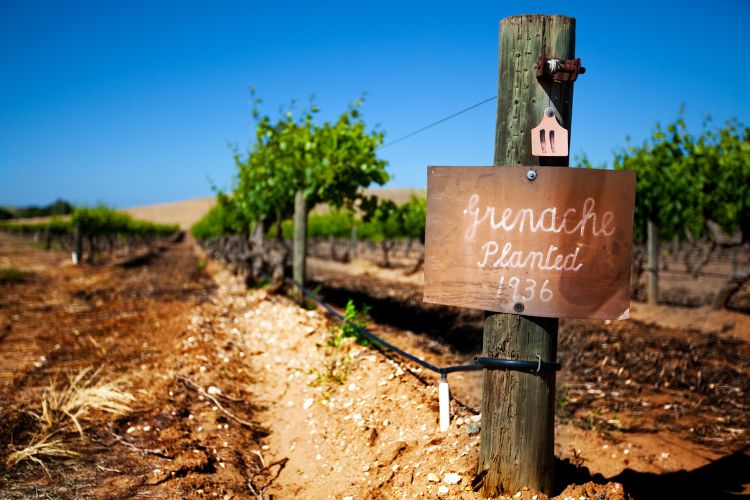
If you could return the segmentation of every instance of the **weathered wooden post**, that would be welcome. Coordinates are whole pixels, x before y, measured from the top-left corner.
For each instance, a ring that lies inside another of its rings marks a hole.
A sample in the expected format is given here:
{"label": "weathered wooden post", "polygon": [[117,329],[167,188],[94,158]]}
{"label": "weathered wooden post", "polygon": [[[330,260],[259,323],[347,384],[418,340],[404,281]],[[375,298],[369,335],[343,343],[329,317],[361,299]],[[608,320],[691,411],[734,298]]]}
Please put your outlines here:
{"label": "weathered wooden post", "polygon": [[[293,253],[293,278],[299,284],[304,285],[306,277],[306,256],[307,214],[307,205],[303,190],[299,190],[295,193],[294,206],[294,230]],[[304,300],[304,295],[301,289],[296,288],[295,293],[295,300],[301,305]]]}
{"label": "weathered wooden post", "polygon": [[658,284],[659,262],[659,253],[658,226],[653,220],[649,219],[647,225],[647,304],[658,304]]}
{"label": "weathered wooden post", "polygon": [[[530,130],[539,123],[546,107],[554,107],[562,126],[571,129],[573,82],[556,82],[536,76],[535,67],[540,57],[565,60],[575,58],[575,19],[566,16],[520,15],[502,19],[500,29],[499,82],[494,162],[496,166],[528,165],[567,166],[569,157],[536,157],[531,155]],[[535,373],[499,370],[484,370],[482,405],[481,447],[478,473],[485,475],[481,492],[485,497],[503,493],[514,493],[525,485],[551,494],[553,486],[555,386],[555,371]],[[531,359],[537,354],[550,363],[556,359],[557,347],[558,319],[487,313],[484,324],[483,351],[485,357]]]}
{"label": "weathered wooden post", "polygon": [[553,486],[555,384],[558,318],[627,319],[630,312],[629,294],[635,178],[635,172],[556,168],[567,166],[573,93],[572,84],[583,69],[575,55],[574,36],[575,20],[564,16],[523,15],[507,18],[501,22],[498,106],[494,167],[428,166],[424,302],[479,309],[485,311],[483,355],[475,358],[476,366],[483,368],[481,446],[477,478],[484,496],[511,495],[525,485],[551,494]]}
{"label": "weathered wooden post", "polygon": [[358,231],[356,223],[353,223],[351,230],[350,241],[350,258],[353,260],[358,257]]}

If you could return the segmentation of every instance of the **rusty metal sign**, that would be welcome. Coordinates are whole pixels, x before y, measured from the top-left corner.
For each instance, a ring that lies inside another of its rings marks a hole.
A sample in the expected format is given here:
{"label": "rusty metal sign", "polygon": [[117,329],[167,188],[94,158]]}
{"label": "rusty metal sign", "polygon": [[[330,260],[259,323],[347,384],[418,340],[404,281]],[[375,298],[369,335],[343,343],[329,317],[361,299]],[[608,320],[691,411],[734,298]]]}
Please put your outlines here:
{"label": "rusty metal sign", "polygon": [[629,293],[635,182],[635,172],[545,167],[430,167],[428,177],[424,302],[533,316],[579,318],[624,319],[629,317]]}

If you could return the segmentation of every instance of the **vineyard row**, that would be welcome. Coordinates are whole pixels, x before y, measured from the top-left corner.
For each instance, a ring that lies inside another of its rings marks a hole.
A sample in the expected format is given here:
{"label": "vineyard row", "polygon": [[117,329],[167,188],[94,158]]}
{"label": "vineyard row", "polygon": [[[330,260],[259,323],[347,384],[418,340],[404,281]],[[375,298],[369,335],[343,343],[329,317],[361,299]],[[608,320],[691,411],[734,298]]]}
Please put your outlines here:
{"label": "vineyard row", "polygon": [[52,217],[50,220],[41,222],[16,222],[8,221],[0,222],[0,230],[14,234],[32,236],[35,241],[42,242],[45,248],[49,249],[55,246],[69,250],[74,254],[73,259],[75,263],[83,259],[85,251],[89,262],[93,261],[98,252],[105,249],[110,253],[119,248],[131,249],[143,246],[150,248],[159,240],[173,236],[180,231],[177,225],[161,224],[135,219],[129,215],[103,206],[76,208],[69,218]]}

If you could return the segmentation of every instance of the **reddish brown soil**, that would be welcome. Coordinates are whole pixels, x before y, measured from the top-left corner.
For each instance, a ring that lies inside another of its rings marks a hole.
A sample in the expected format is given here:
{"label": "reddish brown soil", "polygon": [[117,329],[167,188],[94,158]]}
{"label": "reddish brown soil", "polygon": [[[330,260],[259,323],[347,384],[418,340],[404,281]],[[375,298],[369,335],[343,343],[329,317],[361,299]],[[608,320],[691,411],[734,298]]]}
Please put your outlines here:
{"label": "reddish brown soil", "polygon": [[[633,320],[616,322],[569,320],[560,322],[559,357],[564,369],[558,376],[559,405],[557,410],[556,455],[568,461],[568,466],[558,464],[558,474],[571,474],[563,481],[578,482],[588,479],[620,481],[635,498],[682,492],[690,497],[701,492],[714,499],[730,492],[750,492],[750,424],[749,321],[746,315],[735,312],[634,304]],[[366,262],[345,265],[315,259],[310,267],[314,281],[329,300],[340,304],[350,297],[372,306],[371,317],[380,324],[375,327],[389,340],[413,352],[422,352],[425,358],[438,365],[469,363],[481,346],[482,313],[421,304],[421,281],[417,275],[402,277],[404,268],[378,272]],[[474,373],[450,375],[452,393],[473,408],[479,408],[481,399],[481,374]]]}
{"label": "reddish brown soil", "polygon": [[[201,269],[189,243],[173,244],[131,266],[125,259],[93,267],[75,267],[69,264],[67,254],[41,251],[24,241],[0,235],[0,267],[13,266],[32,273],[24,282],[0,284],[0,419],[1,457],[29,442],[36,426],[26,411],[39,412],[44,387],[59,385],[83,367],[102,367],[101,379],[125,376],[137,400],[133,411],[113,421],[102,414],[91,422],[84,441],[75,435],[66,436],[70,447],[84,455],[74,460],[46,460],[49,476],[38,465],[25,461],[9,471],[0,468],[0,498],[111,498],[141,496],[180,498],[198,493],[225,495],[247,491],[247,483],[263,470],[257,456],[248,451],[264,432],[258,425],[245,426],[226,416],[196,390],[207,384],[224,386],[231,399],[217,395],[222,405],[244,420],[252,420],[252,407],[245,393],[252,374],[231,345],[207,345],[198,350],[189,340],[211,331],[213,321],[222,317],[209,301],[214,284]],[[211,320],[195,321],[194,310],[208,310]]]}
{"label": "reddish brown soil", "polygon": [[[43,251],[24,241],[0,235],[0,268],[14,266],[31,273],[24,282],[0,284],[0,459],[29,441],[36,424],[28,412],[38,412],[43,390],[86,366],[103,367],[102,380],[124,375],[137,399],[133,411],[114,419],[101,414],[89,422],[84,442],[73,433],[67,437],[71,447],[84,453],[83,459],[44,459],[50,474],[29,461],[7,470],[0,465],[0,498],[118,498],[144,496],[159,498],[477,498],[472,489],[478,454],[479,396],[481,373],[452,374],[449,379],[454,397],[451,428],[444,434],[437,428],[437,376],[386,354],[348,341],[336,348],[328,346],[334,326],[320,312],[299,308],[284,296],[244,288],[243,282],[214,262],[204,266],[188,242],[166,245],[161,252],[126,264],[126,255],[93,267],[72,267],[64,253]],[[560,498],[691,498],[721,498],[733,493],[750,493],[748,446],[748,347],[743,316],[723,315],[716,323],[686,330],[651,311],[646,319],[614,323],[579,321],[562,322],[559,355],[566,369],[559,375],[560,401],[556,431],[557,493]],[[420,275],[402,279],[403,270],[381,270],[369,263],[341,266],[313,261],[311,269],[326,298],[341,305],[349,296],[372,305],[371,328],[417,355],[442,366],[467,361],[477,350],[482,318],[475,312],[421,306]],[[514,497],[541,500],[545,495],[524,489]],[[336,360],[342,362],[338,381],[326,376]]]}

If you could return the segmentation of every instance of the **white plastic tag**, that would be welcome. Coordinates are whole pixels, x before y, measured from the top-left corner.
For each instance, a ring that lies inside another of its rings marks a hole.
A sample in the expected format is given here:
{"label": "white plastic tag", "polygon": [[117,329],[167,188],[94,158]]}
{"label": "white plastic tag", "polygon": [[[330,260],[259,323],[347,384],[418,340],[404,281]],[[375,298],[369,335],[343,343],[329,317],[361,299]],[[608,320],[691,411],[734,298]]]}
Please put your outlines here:
{"label": "white plastic tag", "polygon": [[445,432],[449,429],[450,415],[450,396],[448,383],[441,381],[439,384],[439,424],[441,432]]}

